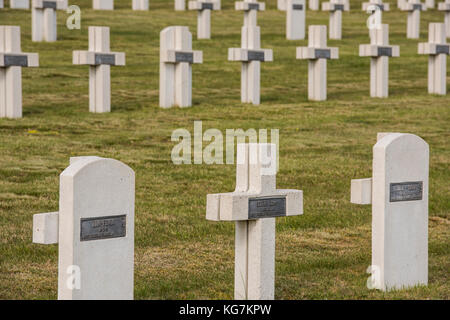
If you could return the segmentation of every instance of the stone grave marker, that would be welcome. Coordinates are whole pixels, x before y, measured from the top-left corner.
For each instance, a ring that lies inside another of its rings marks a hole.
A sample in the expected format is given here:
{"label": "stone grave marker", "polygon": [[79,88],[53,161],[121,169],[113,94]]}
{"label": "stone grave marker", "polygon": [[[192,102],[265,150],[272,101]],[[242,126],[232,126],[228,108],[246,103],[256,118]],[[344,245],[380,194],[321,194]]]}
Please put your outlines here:
{"label": "stone grave marker", "polygon": [[407,38],[412,39],[418,39],[420,32],[420,15],[421,11],[426,11],[426,6],[419,1],[421,0],[409,0],[402,5],[401,11],[408,11],[407,26]]}
{"label": "stone grave marker", "polygon": [[243,0],[245,1],[241,1],[235,2],[235,10],[242,11],[244,11],[244,26],[257,26],[257,12],[260,11],[264,11],[265,9],[265,3],[261,2],[259,2],[256,0]]}
{"label": "stone grave marker", "polygon": [[446,27],[446,37],[449,38],[450,38],[450,0],[445,0],[445,2],[442,2],[438,4],[438,10],[441,11],[445,12],[445,18],[444,22]]}
{"label": "stone grave marker", "polygon": [[57,40],[57,25],[56,10],[66,10],[68,5],[68,0],[32,0],[32,41],[38,42],[45,41],[49,42],[53,42]]}
{"label": "stone grave marker", "polygon": [[197,39],[211,39],[211,10],[220,10],[220,4],[218,1],[210,0],[196,0],[194,1],[189,1],[188,6],[190,10],[194,10],[198,11],[197,18]]}
{"label": "stone grave marker", "polygon": [[349,0],[331,0],[330,2],[326,2],[322,3],[322,11],[330,11],[329,22],[329,39],[335,39],[340,40],[342,37],[342,12],[350,10]]}
{"label": "stone grave marker", "polygon": [[286,9],[287,13],[286,24],[286,36],[288,40],[301,40],[305,38],[305,13],[306,11],[305,0],[287,0],[286,3],[287,4]]}

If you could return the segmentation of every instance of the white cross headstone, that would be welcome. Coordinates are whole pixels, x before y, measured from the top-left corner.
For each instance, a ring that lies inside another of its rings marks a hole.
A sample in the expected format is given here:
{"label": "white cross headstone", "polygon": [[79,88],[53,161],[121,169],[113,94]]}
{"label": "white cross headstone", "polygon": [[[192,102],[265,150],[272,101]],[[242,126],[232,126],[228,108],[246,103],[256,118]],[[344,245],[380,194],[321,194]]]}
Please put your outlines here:
{"label": "white cross headstone", "polygon": [[445,0],[445,2],[442,2],[438,4],[438,10],[440,11],[444,11],[445,13],[445,20],[444,20],[446,28],[446,37],[449,38],[450,38],[450,0]]}
{"label": "white cross headstone", "polygon": [[139,11],[145,11],[149,10],[149,0],[132,0],[132,10]]}
{"label": "white cross headstone", "polygon": [[66,10],[68,5],[68,0],[32,0],[32,41],[38,42],[43,41],[52,42],[56,41],[57,37],[57,25],[56,10]]}
{"label": "white cross headstone", "polygon": [[385,24],[382,24],[379,29],[369,29],[371,44],[364,44],[359,46],[359,56],[366,57],[371,57],[370,74],[370,97],[388,97],[389,69],[389,57],[399,57],[400,53],[399,45],[389,45],[389,25]]}
{"label": "white cross headstone", "polygon": [[0,9],[3,9],[4,7],[4,1],[2,0],[0,0]]}
{"label": "white cross headstone", "polygon": [[175,0],[174,3],[174,9],[177,11],[184,11],[186,7],[185,0]]}
{"label": "white cross headstone", "polygon": [[271,49],[261,49],[260,40],[260,28],[257,26],[242,26],[241,48],[229,48],[228,55],[228,61],[238,61],[242,63],[241,72],[241,102],[246,103],[251,103],[255,105],[260,105],[260,74],[261,62],[268,62],[273,61],[273,53]]}
{"label": "white cross headstone", "polygon": [[203,63],[203,58],[202,51],[192,51],[192,36],[188,27],[180,26],[172,26],[162,30],[160,34],[160,107],[165,108],[169,108],[173,106],[188,107],[192,105],[192,64],[197,63]]}
{"label": "white cross headstone", "polygon": [[303,194],[301,190],[288,189],[284,190],[276,189],[276,174],[277,166],[276,144],[251,143],[237,145],[236,190],[230,193],[207,194],[207,202],[206,219],[214,221],[235,221],[235,284],[234,297],[238,300],[247,299],[252,300],[267,299],[274,299],[275,257],[275,217],[303,215]]}
{"label": "white cross headstone", "polygon": [[13,9],[30,9],[30,0],[10,0],[10,8]]}
{"label": "white cross headstone", "polygon": [[189,1],[188,6],[190,10],[194,10],[198,11],[197,18],[197,39],[211,39],[211,10],[220,10],[220,2],[213,0],[196,0],[194,1]]}
{"label": "white cross headstone", "polygon": [[318,26],[310,25],[308,30],[308,47],[297,47],[297,52],[296,59],[308,59],[308,99],[317,101],[326,100],[327,96],[327,59],[338,59],[338,48],[327,47],[327,34],[326,26]]}
{"label": "white cross headstone", "polygon": [[44,244],[59,244],[58,282],[58,300],[101,300],[105,299],[122,300],[133,299],[134,257],[134,223],[135,177],[134,171],[122,162],[112,159],[96,157],[76,157],[70,159],[70,165],[60,174],[59,211],[33,215],[33,243]]}
{"label": "white cross headstone", "polygon": [[426,11],[426,6],[419,1],[421,0],[410,0],[404,3],[401,9],[403,11],[408,11],[407,26],[407,38],[412,39],[418,39],[420,31],[420,11]]}
{"label": "white cross headstone", "polygon": [[286,3],[287,18],[286,19],[286,36],[288,40],[300,40],[305,38],[305,13],[306,11],[305,0],[287,0]]}
{"label": "white cross headstone", "polygon": [[110,66],[125,66],[125,53],[119,52],[110,52],[110,44],[109,27],[95,27],[91,26],[88,28],[89,34],[89,51],[73,51],[73,64],[78,65],[89,65],[89,111],[95,113],[111,112],[111,95],[110,72]]}
{"label": "white cross headstone", "polygon": [[450,44],[446,43],[445,23],[429,23],[429,43],[418,43],[418,53],[429,55],[428,72],[428,92],[431,94],[437,94],[446,95],[446,63],[447,57],[450,53]]}
{"label": "white cross headstone", "polygon": [[329,2],[322,3],[322,11],[330,11],[329,22],[329,39],[335,39],[340,40],[342,37],[342,12],[350,10],[349,0],[332,0]]}
{"label": "white cross headstone", "polygon": [[241,1],[235,2],[235,10],[244,11],[244,26],[257,26],[257,12],[260,11],[264,11],[265,9],[265,3],[261,2],[256,1],[258,0],[243,0],[245,1]]}
{"label": "white cross headstone", "polygon": [[114,10],[114,0],[93,0],[93,9],[96,10]]}
{"label": "white cross headstone", "polygon": [[373,148],[373,169],[372,178],[351,180],[351,202],[357,204],[372,204],[372,268],[371,287],[385,291],[412,287],[418,285],[427,285],[428,279],[428,195],[429,149],[428,144],[421,138],[413,134],[395,133],[379,133],[377,142]]}
{"label": "white cross headstone", "polygon": [[0,118],[22,118],[22,84],[21,67],[39,67],[39,57],[37,53],[27,53],[21,52],[21,42],[20,27],[16,26],[0,26]]}

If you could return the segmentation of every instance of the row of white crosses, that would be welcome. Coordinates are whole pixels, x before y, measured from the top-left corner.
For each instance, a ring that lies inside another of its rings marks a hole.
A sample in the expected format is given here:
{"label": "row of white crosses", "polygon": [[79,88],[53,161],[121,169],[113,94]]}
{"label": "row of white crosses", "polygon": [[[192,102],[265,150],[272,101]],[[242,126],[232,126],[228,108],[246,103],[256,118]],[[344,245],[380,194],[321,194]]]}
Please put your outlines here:
{"label": "row of white crosses", "polygon": [[220,2],[217,0],[196,0],[194,1],[189,1],[188,5],[190,10],[194,10],[198,11],[197,18],[197,39],[211,39],[211,10],[220,10]]}
{"label": "row of white crosses", "polygon": [[287,12],[286,21],[286,38],[289,40],[301,40],[305,38],[305,22],[306,18],[305,15],[306,9],[305,4],[305,0],[282,0],[281,5],[279,0],[278,5],[279,10]]}
{"label": "row of white crosses", "polygon": [[444,22],[446,27],[446,37],[449,38],[450,38],[450,0],[445,0],[445,2],[442,2],[438,4],[438,10],[441,11],[445,12],[445,18]]}
{"label": "row of white crosses", "polygon": [[303,214],[303,194],[301,190],[285,189],[276,189],[277,155],[277,148],[275,144],[252,143],[248,144],[238,144],[237,149],[236,182],[235,191],[230,193],[208,194],[207,198],[206,219],[214,221],[235,221],[235,280],[234,297],[239,300],[246,299],[274,299],[275,259],[275,218],[279,217],[299,215]]}

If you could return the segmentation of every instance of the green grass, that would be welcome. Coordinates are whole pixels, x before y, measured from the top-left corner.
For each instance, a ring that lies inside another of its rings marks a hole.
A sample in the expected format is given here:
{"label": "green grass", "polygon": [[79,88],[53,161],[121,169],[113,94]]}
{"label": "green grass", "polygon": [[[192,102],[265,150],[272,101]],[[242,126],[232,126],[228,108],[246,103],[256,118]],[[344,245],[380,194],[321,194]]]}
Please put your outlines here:
{"label": "green grass", "polygon": [[[227,128],[280,129],[280,170],[277,177],[277,187],[304,189],[304,216],[277,219],[276,299],[449,299],[450,241],[450,142],[450,96],[427,95],[427,57],[416,54],[418,41],[406,39],[406,13],[397,11],[395,3],[390,1],[393,10],[384,14],[384,22],[390,24],[390,42],[401,46],[401,57],[390,59],[390,97],[386,100],[369,98],[369,58],[358,58],[358,45],[369,42],[366,24],[367,15],[361,11],[361,1],[352,1],[352,11],[343,16],[343,41],[329,41],[329,45],[339,47],[339,59],[328,62],[328,100],[324,102],[307,102],[307,62],[295,60],[295,47],[307,45],[307,41],[285,41],[285,13],[276,11],[276,0],[267,1],[267,11],[259,13],[263,48],[273,48],[275,62],[263,64],[261,72],[261,106],[240,104],[240,63],[227,62],[227,47],[239,47],[243,13],[234,11],[233,1],[223,1],[223,11],[212,13],[212,40],[196,41],[196,12],[174,12],[173,1],[152,0],[149,12],[131,12],[131,1],[116,1],[116,11],[93,12],[90,0],[71,1],[82,8],[82,30],[69,30],[64,27],[67,14],[58,11],[58,41],[54,43],[31,43],[31,12],[6,9],[0,10],[0,25],[21,25],[23,51],[40,53],[40,68],[23,70],[23,92],[24,118],[18,120],[0,119],[0,299],[54,299],[57,295],[57,246],[31,244],[32,214],[58,210],[59,175],[71,156],[92,155],[115,158],[131,166],[136,171],[136,212],[135,299],[233,298],[234,224],[225,222],[216,223],[205,220],[206,194],[233,191],[235,182],[235,167],[231,165],[173,165],[170,159],[171,150],[175,143],[170,141],[172,130],[185,128],[192,132],[194,120],[203,120],[203,130],[216,127],[224,133]],[[367,270],[371,259],[371,207],[350,204],[350,179],[371,176],[372,149],[377,132],[409,132],[421,136],[430,144],[431,154],[430,168],[429,286],[387,293],[366,289]],[[159,66],[159,32],[169,25],[187,25],[194,34],[193,49],[203,50],[204,64],[193,66],[193,108],[158,108]],[[88,67],[72,65],[72,51],[88,49],[87,26],[104,25],[111,27],[111,50],[126,52],[127,66],[112,68],[112,112],[108,114],[88,113]],[[426,41],[428,22],[443,22],[444,14],[431,9],[422,14],[420,42]],[[328,13],[307,11],[307,24],[328,24]]]}

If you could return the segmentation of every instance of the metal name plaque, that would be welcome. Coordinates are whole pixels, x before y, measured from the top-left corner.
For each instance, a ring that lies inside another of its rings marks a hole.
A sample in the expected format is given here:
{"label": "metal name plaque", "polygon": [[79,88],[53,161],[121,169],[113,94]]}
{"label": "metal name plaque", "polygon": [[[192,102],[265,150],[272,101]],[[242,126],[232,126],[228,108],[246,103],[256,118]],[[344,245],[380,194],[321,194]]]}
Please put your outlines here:
{"label": "metal name plaque", "polygon": [[259,10],[259,4],[257,3],[249,3],[248,6],[248,10]]}
{"label": "metal name plaque", "polygon": [[374,4],[382,11],[384,11],[384,4]]}
{"label": "metal name plaque", "polygon": [[450,54],[450,46],[448,45],[436,45],[436,54]]}
{"label": "metal name plaque", "polygon": [[329,59],[331,58],[331,54],[330,49],[315,49],[315,58],[317,59],[321,59],[321,58],[325,59]]}
{"label": "metal name plaque", "polygon": [[342,4],[335,4],[334,9],[334,11],[344,11],[344,5]]}
{"label": "metal name plaque", "polygon": [[7,67],[14,66],[27,67],[28,65],[28,57],[25,55],[11,55],[5,54],[4,57],[4,66]]}
{"label": "metal name plaque", "polygon": [[422,10],[422,4],[413,4],[412,6],[412,10]]}
{"label": "metal name plaque", "polygon": [[81,218],[80,241],[87,241],[113,238],[124,237],[126,236],[126,215],[119,215],[115,216],[111,216],[90,218]]}
{"label": "metal name plaque", "polygon": [[390,47],[378,47],[378,56],[385,56],[392,57],[392,48]]}
{"label": "metal name plaque", "polygon": [[423,181],[415,182],[391,183],[390,186],[390,202],[411,201],[422,200],[423,196]]}
{"label": "metal name plaque", "polygon": [[115,55],[113,54],[95,54],[95,64],[98,65],[115,65]]}
{"label": "metal name plaque", "polygon": [[249,209],[248,218],[251,219],[268,218],[275,217],[286,216],[286,197],[280,197],[276,198],[272,197],[263,197],[261,198],[257,198],[249,199]]}
{"label": "metal name plaque", "polygon": [[301,4],[293,4],[293,5],[292,9],[295,10],[303,10],[303,5]]}
{"label": "metal name plaque", "polygon": [[265,61],[264,56],[264,52],[262,51],[248,51],[248,61],[260,61],[264,62]]}
{"label": "metal name plaque", "polygon": [[191,52],[175,52],[175,62],[187,62],[192,64],[193,62],[193,53]]}
{"label": "metal name plaque", "polygon": [[44,9],[48,8],[56,10],[57,6],[57,5],[56,1],[43,1],[43,7]]}
{"label": "metal name plaque", "polygon": [[201,3],[201,10],[213,10],[213,3],[203,3],[205,2]]}

